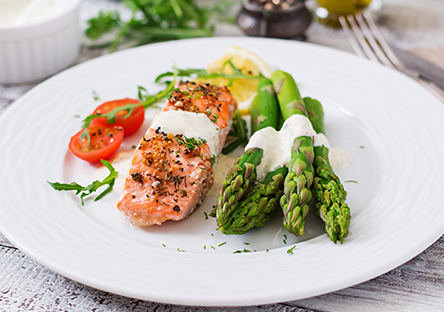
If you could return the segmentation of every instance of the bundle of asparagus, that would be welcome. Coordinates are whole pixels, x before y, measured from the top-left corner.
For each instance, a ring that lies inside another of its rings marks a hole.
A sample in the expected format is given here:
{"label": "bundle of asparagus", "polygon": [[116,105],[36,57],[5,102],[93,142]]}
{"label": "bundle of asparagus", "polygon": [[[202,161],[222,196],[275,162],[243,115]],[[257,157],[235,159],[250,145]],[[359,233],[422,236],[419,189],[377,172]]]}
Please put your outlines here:
{"label": "bundle of asparagus", "polygon": [[300,236],[304,234],[305,219],[309,210],[309,204],[313,197],[312,190],[317,200],[316,207],[318,214],[325,223],[325,230],[333,242],[342,242],[347,235],[350,222],[350,210],[345,202],[346,193],[339,179],[334,173],[328,160],[328,148],[325,144],[313,147],[314,136],[318,133],[324,135],[323,113],[322,106],[319,102],[310,98],[302,99],[298,88],[291,74],[278,70],[273,73],[271,81],[267,79],[262,80],[258,86],[258,94],[252,103],[251,112],[251,128],[253,133],[268,127],[275,129],[279,126],[280,120],[284,121],[296,115],[308,117],[311,121],[307,121],[313,129],[291,140],[291,157],[289,162],[265,172],[265,178],[261,181],[257,181],[257,169],[261,164],[265,151],[261,148],[253,147],[248,149],[237,161],[235,165],[229,172],[223,184],[215,209],[211,214],[217,218],[218,228],[225,234],[242,234],[248,231],[253,227],[259,227],[265,225],[277,207],[279,201],[283,212],[283,223],[286,229],[295,235]]}

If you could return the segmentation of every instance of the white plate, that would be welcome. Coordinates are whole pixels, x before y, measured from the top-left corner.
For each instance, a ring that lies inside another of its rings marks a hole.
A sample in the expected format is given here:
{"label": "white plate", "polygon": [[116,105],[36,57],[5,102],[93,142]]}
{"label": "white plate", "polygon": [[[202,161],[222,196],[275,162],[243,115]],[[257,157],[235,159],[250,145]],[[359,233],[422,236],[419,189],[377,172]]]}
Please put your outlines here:
{"label": "white plate", "polygon": [[[444,161],[444,125],[442,121],[444,106],[410,79],[396,72],[357,58],[349,54],[309,44],[281,40],[246,38],[212,38],[170,42],[132,49],[96,59],[74,67],[40,84],[17,101],[0,119],[0,184],[0,227],[5,236],[29,256],[45,266],[67,277],[96,288],[123,295],[152,301],[176,304],[213,306],[226,305],[253,305],[300,299],[342,289],[378,276],[404,263],[425,249],[444,233]],[[271,224],[242,236],[226,236],[217,231],[214,219],[205,220],[204,211],[209,211],[215,199],[211,198],[187,220],[146,229],[131,227],[115,208],[117,195],[113,194],[96,203],[89,199],[83,208],[78,199],[68,193],[54,191],[45,181],[89,183],[94,167],[75,159],[67,150],[68,138],[79,130],[80,119],[91,113],[97,104],[93,99],[92,89],[99,94],[102,101],[136,95],[138,85],[148,86],[151,92],[155,92],[154,77],[176,65],[181,68],[203,68],[234,43],[257,53],[272,67],[290,72],[300,84],[302,95],[318,98],[325,106],[327,134],[333,145],[347,150],[354,158],[354,164],[346,170],[338,172],[342,180],[355,180],[359,183],[345,183],[352,212],[350,234],[343,245],[335,245],[319,232],[319,223],[314,214],[310,217],[307,237],[300,239],[290,236],[279,224],[279,215],[273,219]],[[238,254],[232,252],[245,247],[253,252]],[[293,255],[286,251],[296,243]]]}

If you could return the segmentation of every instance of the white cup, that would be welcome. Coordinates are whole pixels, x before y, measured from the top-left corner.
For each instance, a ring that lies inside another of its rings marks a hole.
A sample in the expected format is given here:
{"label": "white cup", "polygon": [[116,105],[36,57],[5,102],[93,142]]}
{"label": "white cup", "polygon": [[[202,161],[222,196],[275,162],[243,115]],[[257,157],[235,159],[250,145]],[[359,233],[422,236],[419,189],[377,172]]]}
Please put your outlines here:
{"label": "white cup", "polygon": [[28,18],[29,22],[25,22],[21,21],[22,25],[15,23],[8,25],[0,25],[0,84],[15,84],[29,82],[34,82],[48,77],[66,68],[74,63],[78,56],[80,49],[80,37],[79,12],[80,0],[39,0],[39,5],[45,1],[56,2],[60,5],[63,1],[63,6],[56,14],[42,17],[42,19],[34,22],[32,16]]}

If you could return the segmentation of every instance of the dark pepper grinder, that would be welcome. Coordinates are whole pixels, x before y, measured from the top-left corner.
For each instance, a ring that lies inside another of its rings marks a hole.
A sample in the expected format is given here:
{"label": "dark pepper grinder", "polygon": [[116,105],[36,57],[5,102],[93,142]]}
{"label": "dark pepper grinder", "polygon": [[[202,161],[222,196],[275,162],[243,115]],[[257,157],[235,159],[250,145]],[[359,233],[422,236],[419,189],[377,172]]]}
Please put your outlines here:
{"label": "dark pepper grinder", "polygon": [[237,23],[244,33],[250,36],[270,37],[287,39],[294,38],[304,38],[303,32],[308,28],[312,20],[312,15],[305,5],[305,0],[242,0],[242,7],[237,17]]}

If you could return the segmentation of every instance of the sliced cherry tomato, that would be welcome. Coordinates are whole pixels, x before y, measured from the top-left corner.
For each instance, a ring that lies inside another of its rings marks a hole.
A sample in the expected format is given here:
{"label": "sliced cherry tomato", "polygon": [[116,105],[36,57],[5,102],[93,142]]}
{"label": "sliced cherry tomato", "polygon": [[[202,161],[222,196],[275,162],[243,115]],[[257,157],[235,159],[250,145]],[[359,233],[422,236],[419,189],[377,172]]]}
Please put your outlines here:
{"label": "sliced cherry tomato", "polygon": [[122,127],[115,125],[96,126],[90,125],[88,132],[90,136],[90,143],[89,145],[86,137],[79,140],[84,130],[83,129],[71,138],[69,145],[69,148],[73,154],[82,159],[89,162],[97,162],[103,159],[108,159],[117,151],[123,140],[124,134],[124,130]]}
{"label": "sliced cherry tomato", "polygon": [[[126,118],[123,117],[129,112],[125,111],[118,112],[116,116],[115,125],[123,127],[125,131],[125,137],[134,133],[140,128],[144,121],[145,115],[145,111],[143,106],[138,106],[132,111],[131,115]],[[136,104],[141,102],[139,100],[126,98],[117,100],[106,102],[97,107],[93,113],[93,114],[98,115],[102,115],[108,113],[116,108],[130,104]],[[92,120],[91,125],[106,125],[108,121],[106,117],[101,118],[96,118]]]}

